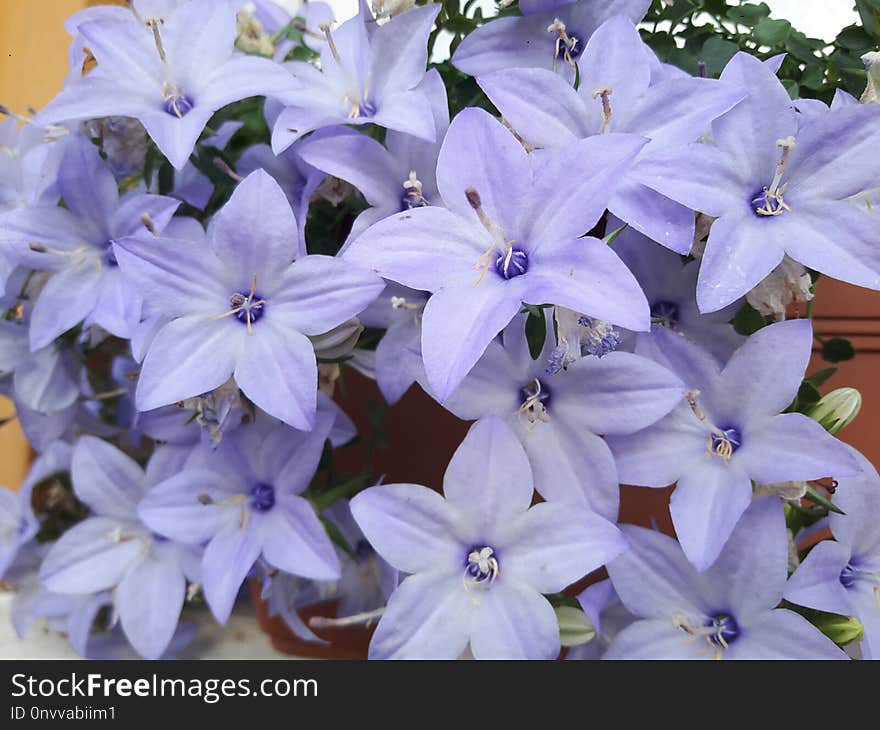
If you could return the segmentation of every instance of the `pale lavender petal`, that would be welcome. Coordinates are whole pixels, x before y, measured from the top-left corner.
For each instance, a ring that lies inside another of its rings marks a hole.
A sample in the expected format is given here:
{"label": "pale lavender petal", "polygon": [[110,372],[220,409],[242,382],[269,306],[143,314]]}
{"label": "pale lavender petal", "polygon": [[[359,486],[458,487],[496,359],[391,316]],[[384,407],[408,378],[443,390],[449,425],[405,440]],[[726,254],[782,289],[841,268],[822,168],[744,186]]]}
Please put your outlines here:
{"label": "pale lavender petal", "polygon": [[255,530],[241,527],[237,521],[225,528],[214,537],[205,549],[202,565],[202,583],[206,599],[216,620],[224,625],[229,617],[240,588],[261,552],[261,541]]}
{"label": "pale lavender petal", "polygon": [[252,529],[263,530],[261,541],[264,557],[272,565],[292,574],[315,580],[337,580],[340,576],[340,564],[334,547],[310,503],[301,497],[286,497],[283,501],[279,501],[266,516],[251,514]]}
{"label": "pale lavender petal", "polygon": [[43,562],[40,571],[40,582],[55,593],[89,593],[111,588],[119,583],[131,567],[141,559],[143,547],[141,534],[130,532],[131,523],[104,517],[91,517],[71,528],[53,545]]}
{"label": "pale lavender petal", "polygon": [[490,271],[487,278],[478,285],[471,283],[441,289],[429,299],[424,309],[422,332],[422,351],[427,379],[436,398],[442,402],[455,390],[483,353],[490,342],[510,321],[521,308],[523,287],[517,284],[527,276],[505,281]]}
{"label": "pale lavender petal", "polygon": [[267,294],[267,320],[274,315],[285,329],[293,329],[308,335],[316,335],[325,333],[361,312],[382,292],[384,285],[381,279],[364,266],[336,257],[320,255],[310,255],[298,260],[278,277],[277,293]]}
{"label": "pale lavender petal", "polygon": [[501,527],[497,540],[502,577],[530,586],[540,593],[555,593],[616,558],[626,549],[627,543],[615,525],[583,507],[545,502],[538,504]]}
{"label": "pale lavender petal", "polygon": [[266,290],[274,287],[279,271],[293,260],[298,250],[297,223],[285,194],[277,182],[265,170],[257,169],[238,185],[227,204],[215,215],[208,232],[210,246],[217,258],[229,268],[234,270],[249,283],[255,275],[258,289],[266,295]]}
{"label": "pale lavender petal", "polygon": [[636,279],[612,250],[599,239],[586,237],[564,242],[547,240],[530,252],[529,271],[522,279],[527,282],[524,300],[532,304],[554,303],[638,332],[650,329],[650,313],[648,303]]}
{"label": "pale lavender petal", "polygon": [[526,198],[531,176],[531,171],[527,153],[509,130],[483,109],[467,108],[458,114],[452,122],[440,150],[437,165],[437,185],[446,207],[476,225],[481,225],[477,214],[468,201],[466,190],[473,189],[478,193],[485,216],[511,235],[516,229],[522,203]]}
{"label": "pale lavender petal", "polygon": [[527,456],[515,434],[501,418],[489,415],[479,420],[473,425],[450,461],[444,476],[443,489],[446,500],[465,512],[471,512],[487,531],[497,524],[501,525],[526,511],[531,503],[533,492],[532,474]]}
{"label": "pale lavender petal", "polygon": [[370,643],[369,659],[456,659],[465,651],[470,635],[474,606],[457,573],[432,572],[409,576],[404,579],[391,596]]}
{"label": "pale lavender petal", "polygon": [[637,621],[624,629],[615,637],[602,659],[613,660],[686,660],[709,659],[713,656],[711,652],[706,652],[686,634],[679,629],[675,628],[671,620],[668,618]]}
{"label": "pale lavender petal", "polygon": [[78,498],[99,515],[123,520],[136,518],[137,504],[143,496],[146,488],[144,472],[132,458],[109,443],[89,435],[84,435],[78,441],[72,455],[71,474],[74,490]]}
{"label": "pale lavender petal", "polygon": [[477,599],[478,605],[474,610],[470,631],[472,653],[476,659],[535,660],[550,660],[556,658],[560,649],[558,624],[554,610],[546,598],[531,586],[521,584],[506,576],[496,582]]}
{"label": "pale lavender petal", "polygon": [[776,483],[792,480],[810,480],[839,475],[844,476],[857,474],[861,468],[846,445],[834,438],[818,423],[805,415],[796,413],[778,415],[762,428],[745,432],[742,447],[736,451],[733,460],[753,479],[762,483]]}
{"label": "pale lavender petal", "polygon": [[79,323],[88,316],[93,309],[97,300],[102,272],[97,258],[83,257],[80,261],[52,276],[42,290],[32,312],[30,331],[30,350],[35,351],[47,346],[56,338]]}
{"label": "pale lavender petal", "polygon": [[788,239],[779,239],[779,233],[792,230],[776,217],[762,218],[743,206],[740,212],[724,215],[713,223],[701,263],[697,287],[697,300],[700,311],[704,313],[717,311],[743,296],[763,280],[782,260]]}
{"label": "pale lavender petal", "polygon": [[788,541],[782,504],[778,499],[768,497],[753,501],[743,514],[717,560],[702,576],[715,587],[719,594],[728,597],[728,609],[736,615],[738,622],[745,624],[751,616],[760,614],[776,606],[782,598],[788,575],[787,567]]}
{"label": "pale lavender petal", "polygon": [[753,622],[743,629],[743,633],[726,653],[730,658],[741,659],[777,659],[836,660],[847,660],[849,656],[803,617],[787,609],[777,609],[767,613],[758,621]]}
{"label": "pale lavender petal", "polygon": [[671,618],[679,612],[701,615],[712,609],[702,590],[702,580],[684,554],[679,544],[672,538],[657,531],[631,525],[623,525],[621,529],[630,549],[619,556],[608,565],[608,571],[616,592],[629,611],[640,617],[662,619],[671,627]]}
{"label": "pale lavender petal", "polygon": [[752,491],[748,474],[736,465],[735,459],[725,463],[720,457],[706,455],[682,473],[670,502],[670,511],[673,523],[683,551],[698,570],[702,571],[713,564],[733,531],[740,517],[750,504]]}
{"label": "pale lavender petal", "polygon": [[58,178],[59,190],[67,208],[77,216],[90,230],[97,237],[109,238],[112,233],[109,224],[119,200],[118,190],[113,174],[103,161],[96,146],[85,135],[77,135],[69,141],[65,150]]}
{"label": "pale lavender petal", "polygon": [[148,556],[124,578],[115,590],[114,601],[124,633],[137,652],[146,659],[158,659],[166,650],[177,627],[186,592],[186,581],[176,561]]}
{"label": "pale lavender petal", "polygon": [[267,320],[265,324],[256,324],[253,336],[245,336],[234,366],[234,375],[236,382],[249,399],[268,413],[296,428],[310,431],[314,424],[316,407],[317,379],[317,366],[314,350],[309,339],[295,330],[287,330]]}
{"label": "pale lavender petal", "polygon": [[[15,398],[28,408],[45,413],[50,413],[68,408],[76,402],[80,395],[79,385],[73,378],[68,368],[66,356],[62,356],[57,348],[50,345],[32,354],[30,358],[22,361],[14,368],[13,385]],[[22,349],[17,353],[20,358],[23,354],[27,359],[26,333],[20,328],[24,336],[24,343],[19,338],[16,344]]]}
{"label": "pale lavender petal", "polygon": [[160,108],[156,111],[141,112],[138,117],[157,146],[177,170],[181,170],[187,163],[198,139],[212,115],[214,110],[201,105],[196,105],[182,119],[168,113]]}
{"label": "pale lavender petal", "polygon": [[693,244],[695,223],[693,211],[686,207],[662,195],[649,187],[638,182],[637,174],[630,173],[627,177],[619,182],[615,193],[608,205],[610,211],[638,231],[679,254],[685,255],[690,252]]}
{"label": "pale lavender petal", "polygon": [[844,544],[830,540],[824,540],[813,548],[788,581],[784,594],[786,600],[799,605],[848,616],[852,610],[848,593],[841,582],[841,573],[850,560],[850,551]]}
{"label": "pale lavender petal", "polygon": [[[351,242],[344,253],[344,259],[369,269],[384,277],[418,290],[435,291],[443,287],[448,280],[472,274],[475,282],[479,273],[474,267],[480,257],[493,243],[491,238],[479,223],[464,219],[441,207],[429,206],[399,213],[377,223]],[[437,231],[443,231],[443,237],[437,237]]]}
{"label": "pale lavender petal", "polygon": [[351,500],[351,509],[355,520],[370,543],[384,559],[403,572],[410,573],[434,570],[463,571],[465,555],[470,546],[461,544],[452,537],[461,515],[442,496],[425,487],[408,484],[375,486],[362,492]]}
{"label": "pale lavender petal", "polygon": [[136,402],[139,410],[150,410],[210,391],[226,382],[233,373],[240,353],[248,342],[247,329],[232,316],[212,321],[201,315],[178,318],[164,326],[157,334],[152,342],[142,365],[136,393]]}
{"label": "pale lavender petal", "polygon": [[706,453],[707,433],[686,403],[682,404],[668,416],[653,426],[632,435],[607,437],[607,442],[614,454],[621,483],[641,486],[662,487],[670,485],[698,463]]}
{"label": "pale lavender petal", "polygon": [[754,416],[773,416],[785,410],[796,397],[810,358],[813,339],[813,330],[809,319],[780,322],[762,329],[750,336],[742,346],[736,350],[722,371],[720,387],[728,392],[736,394],[734,410],[737,418],[743,422]]}
{"label": "pale lavender petal", "polygon": [[207,541],[231,523],[237,523],[241,509],[230,509],[220,503],[236,493],[239,479],[231,475],[227,477],[207,469],[186,468],[157,485],[149,491],[138,506],[138,516],[151,529],[157,533],[183,543],[201,544]]}

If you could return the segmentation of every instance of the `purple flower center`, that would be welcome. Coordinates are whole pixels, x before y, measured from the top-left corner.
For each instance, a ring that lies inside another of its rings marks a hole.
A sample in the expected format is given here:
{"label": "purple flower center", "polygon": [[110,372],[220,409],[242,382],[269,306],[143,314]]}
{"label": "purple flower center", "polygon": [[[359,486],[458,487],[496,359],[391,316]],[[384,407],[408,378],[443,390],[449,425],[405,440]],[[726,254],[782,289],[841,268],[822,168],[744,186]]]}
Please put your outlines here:
{"label": "purple flower center", "polygon": [[767,188],[763,188],[754,195],[751,199],[751,206],[756,216],[760,218],[764,218],[779,215],[790,209],[783,199],[781,193],[770,193]]}
{"label": "purple flower center", "polygon": [[846,588],[851,588],[855,583],[858,578],[858,569],[848,563],[843,569],[840,574],[840,583]]}
{"label": "purple flower center", "polygon": [[375,555],[375,551],[368,541],[365,539],[361,539],[356,543],[354,550],[355,555],[358,560],[363,561]]}
{"label": "purple flower center", "polygon": [[112,243],[108,242],[102,245],[103,251],[101,258],[102,264],[112,268],[118,267],[118,263],[114,253]]}
{"label": "purple flower center", "polygon": [[464,581],[466,589],[472,587],[486,587],[495,581],[500,571],[500,565],[494,548],[487,545],[478,545],[471,548],[466,557],[465,562]]}
{"label": "purple flower center", "polygon": [[257,293],[252,293],[236,292],[230,298],[230,304],[235,317],[241,322],[249,326],[261,319],[265,311],[266,301]]}
{"label": "purple flower center", "polygon": [[428,205],[427,201],[422,196],[420,192],[414,189],[405,189],[401,199],[401,211],[410,210],[415,208],[424,207]]}
{"label": "purple flower center", "polygon": [[503,279],[508,280],[523,274],[528,271],[529,262],[528,255],[525,250],[515,247],[510,247],[506,252],[499,255],[495,261],[495,270]]}
{"label": "purple flower center", "polygon": [[714,454],[726,459],[730,458],[742,444],[742,437],[737,428],[732,428],[719,429],[719,432],[713,433],[710,437],[710,451]]}
{"label": "purple flower center", "polygon": [[273,508],[275,504],[275,487],[265,482],[257,482],[250,490],[252,508],[259,512],[266,512]]}
{"label": "purple flower center", "polygon": [[185,116],[193,109],[194,105],[192,98],[184,94],[175,93],[167,98],[163,104],[163,108],[166,113],[181,118]]}
{"label": "purple flower center", "polygon": [[377,106],[373,101],[366,99],[358,104],[358,117],[371,117],[375,115],[377,111]]}
{"label": "purple flower center", "polygon": [[662,300],[654,303],[651,307],[650,311],[652,319],[662,326],[673,329],[677,326],[680,320],[680,310],[678,305],[674,302],[666,300]]}
{"label": "purple flower center", "polygon": [[705,626],[712,630],[708,637],[709,641],[714,645],[721,648],[726,648],[738,638],[740,631],[737,623],[732,615],[725,613],[718,613],[707,621]]}
{"label": "purple flower center", "polygon": [[577,30],[573,28],[567,27],[564,32],[558,34],[554,40],[556,55],[556,61],[561,62],[576,61],[583,51],[584,45],[584,36]]}

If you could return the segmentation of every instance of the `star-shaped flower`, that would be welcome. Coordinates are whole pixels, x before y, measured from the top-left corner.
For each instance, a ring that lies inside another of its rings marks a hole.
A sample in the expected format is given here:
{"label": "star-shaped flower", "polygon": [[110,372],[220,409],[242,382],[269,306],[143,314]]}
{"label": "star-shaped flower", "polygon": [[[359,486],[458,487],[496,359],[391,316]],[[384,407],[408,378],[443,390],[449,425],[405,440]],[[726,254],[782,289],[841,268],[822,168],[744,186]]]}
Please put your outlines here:
{"label": "star-shaped flower", "polygon": [[272,138],[272,148],[278,154],[303,135],[321,127],[340,124],[374,124],[433,141],[435,133],[430,103],[424,92],[417,88],[424,77],[427,63],[427,39],[440,8],[436,3],[409,10],[368,34],[366,20],[360,13],[331,32],[328,24],[322,25],[328,41],[321,52],[320,69],[306,62],[293,62],[289,65],[299,83],[297,88],[279,97],[288,105],[275,122]]}
{"label": "star-shaped flower", "polygon": [[241,182],[224,208],[216,214],[208,233],[208,244],[162,238],[147,241],[130,238],[116,242],[116,254],[125,276],[143,292],[153,311],[157,310],[170,320],[157,332],[146,353],[138,383],[136,402],[139,410],[149,410],[214,390],[234,375],[236,383],[257,406],[297,428],[310,429],[314,423],[317,387],[317,365],[313,347],[307,336],[325,333],[360,312],[383,288],[381,279],[340,259],[316,255],[298,256],[297,223],[283,191],[267,173],[258,169]]}
{"label": "star-shaped flower", "polygon": [[469,108],[460,113],[451,124],[438,158],[437,183],[444,207],[428,206],[400,212],[374,225],[349,245],[344,259],[367,266],[380,275],[414,289],[433,292],[423,313],[422,350],[429,385],[438,399],[444,401],[461,382],[500,330],[519,312],[523,302],[558,304],[638,331],[649,328],[648,306],[634,278],[607,245],[595,238],[583,237],[600,218],[617,182],[646,141],[630,134],[586,139],[557,152],[530,155],[503,125],[481,109]]}
{"label": "star-shaped flower", "polygon": [[480,361],[444,405],[460,418],[471,420],[494,415],[504,419],[520,441],[529,458],[537,491],[548,501],[582,505],[613,521],[618,517],[619,481],[612,454],[600,435],[635,433],[658,421],[680,403],[685,387],[675,374],[647,358],[623,352],[612,352],[602,357],[586,356],[555,373],[549,366],[556,346],[552,319],[547,323],[548,336],[539,358],[532,359],[525,335],[524,316],[517,316],[503,332],[503,341],[492,341]]}
{"label": "star-shaped flower", "polygon": [[623,629],[612,642],[604,659],[846,659],[847,655],[805,619],[791,610],[777,608],[786,586],[788,545],[782,507],[774,498],[763,498],[750,504],[714,566],[701,574],[694,568],[674,539],[655,531],[629,525],[622,527],[631,549],[609,564],[608,571],[615,589],[626,608],[640,619]]}
{"label": "star-shaped flower", "polygon": [[207,122],[218,109],[234,101],[253,96],[282,94],[297,85],[287,70],[268,59],[237,54],[234,47],[236,24],[234,6],[224,0],[191,0],[169,14],[164,22],[157,18],[143,18],[145,24],[112,18],[84,22],[76,28],[97,61],[97,67],[81,79],[69,79],[63,91],[39,113],[37,122],[44,124],[109,116],[130,116],[140,120],[155,143],[178,170],[184,166]]}
{"label": "star-shaped flower", "polygon": [[271,565],[294,575],[316,580],[334,580],[340,577],[339,560],[327,534],[311,504],[301,495],[313,477],[335,417],[329,412],[320,413],[312,432],[300,432],[265,416],[225,437],[217,449],[203,446],[194,450],[181,471],[158,484],[140,505],[139,515],[153,530],[175,541],[187,544],[207,543],[202,562],[202,586],[215,618],[225,624],[242,583],[260,556]]}
{"label": "star-shaped flower", "polygon": [[825,540],[812,548],[804,561],[791,577],[785,592],[786,601],[842,615],[855,615],[864,626],[864,638],[861,645],[863,659],[880,659],[880,525],[877,520],[880,509],[880,479],[875,468],[862,456],[853,450],[862,466],[863,474],[839,479],[833,502],[846,514],[829,513],[829,524],[834,540]]}
{"label": "star-shaped flower", "polygon": [[781,413],[794,401],[810,358],[813,332],[808,320],[792,320],[768,326],[751,336],[733,355],[722,370],[714,358],[679,335],[660,327],[643,350],[678,374],[688,389],[685,399],[671,414],[651,427],[633,435],[608,437],[622,484],[661,487],[677,482],[670,507],[673,522],[684,553],[700,571],[713,563],[752,499],[752,481],[768,484],[793,480],[800,481],[857,474],[861,470],[846,446],[831,436],[817,423],[801,413]]}
{"label": "star-shaped flower", "polygon": [[370,658],[456,658],[469,646],[476,659],[552,659],[559,653],[559,629],[553,609],[541,594],[555,592],[620,554],[626,547],[616,527],[596,514],[577,506],[543,503],[530,508],[533,489],[528,460],[516,438],[500,418],[488,418],[474,425],[453,457],[444,477],[444,497],[423,486],[400,484],[376,486],[359,494],[350,502],[353,516],[371,544],[394,567],[409,574],[391,596],[370,645]]}
{"label": "star-shaped flower", "polygon": [[89,506],[94,514],[64,533],[45,558],[40,571],[41,583],[56,593],[87,594],[113,589],[113,601],[128,639],[141,655],[147,658],[158,658],[166,649],[175,631],[185,597],[187,576],[196,581],[197,562],[191,548],[184,548],[155,535],[137,517],[137,508],[149,488],[149,481],[135,461],[108,443],[91,436],[83,436],[74,450],[71,467],[71,477],[77,498]]}
{"label": "star-shaped flower", "polygon": [[[478,82],[511,126],[530,144],[546,148],[557,148],[588,136],[623,132],[637,134],[652,140],[642,150],[638,161],[649,160],[654,152],[697,140],[706,130],[711,121],[728,111],[744,98],[746,90],[736,85],[711,79],[685,77],[656,82],[652,79],[652,54],[629,19],[617,15],[601,25],[590,38],[577,62],[580,71],[577,90],[561,76],[545,69],[529,68],[507,69],[478,77]],[[642,183],[637,162],[617,189],[608,207],[613,214],[660,243],[680,253],[689,253],[694,237],[694,215],[690,209],[659,194]]]}
{"label": "star-shaped flower", "polygon": [[740,83],[749,90],[749,97],[713,124],[714,144],[693,144],[656,153],[639,167],[640,181],[664,195],[715,218],[701,263],[696,297],[701,311],[710,312],[726,306],[760,283],[787,255],[808,267],[838,279],[869,288],[880,289],[880,249],[876,245],[876,221],[851,199],[880,182],[880,165],[874,152],[880,144],[880,109],[873,105],[848,106],[803,120],[801,127],[789,96],[770,68],[749,54],[739,53],[731,60],[720,78]]}
{"label": "star-shaped flower", "polygon": [[115,179],[101,158],[97,148],[82,134],[66,143],[57,185],[65,206],[23,208],[6,214],[0,227],[0,242],[12,247],[12,255],[22,266],[53,272],[34,305],[30,323],[30,347],[35,351],[45,347],[61,334],[85,320],[121,337],[130,337],[132,328],[141,317],[141,295],[125,286],[111,246],[114,239],[137,234],[150,240],[147,225],[156,234],[161,233],[180,203],[168,197],[131,192],[120,197]]}

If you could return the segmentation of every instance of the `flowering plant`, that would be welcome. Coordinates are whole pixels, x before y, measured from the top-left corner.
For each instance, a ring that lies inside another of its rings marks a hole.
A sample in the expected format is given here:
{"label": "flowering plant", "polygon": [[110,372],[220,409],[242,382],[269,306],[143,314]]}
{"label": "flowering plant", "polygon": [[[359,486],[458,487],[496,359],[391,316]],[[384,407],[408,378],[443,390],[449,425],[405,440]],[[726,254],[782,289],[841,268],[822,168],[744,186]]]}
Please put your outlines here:
{"label": "flowering plant", "polygon": [[[880,185],[880,66],[866,53],[867,89],[848,46],[830,47],[794,31],[762,5],[717,0],[505,0],[491,18],[473,3],[363,3],[356,16],[338,24],[321,1],[302,5],[294,17],[270,0],[132,0],[127,7],[93,7],[70,18],[70,74],[61,93],[32,118],[4,110],[0,156],[0,383],[37,455],[21,490],[0,489],[0,575],[16,590],[12,619],[21,634],[39,617],[67,634],[78,653],[172,657],[192,637],[193,626],[180,618],[202,602],[225,624],[245,581],[254,580],[272,613],[304,642],[324,641],[314,630],[329,625],[375,625],[369,656],[376,658],[843,658],[880,656],[880,477],[867,460],[835,435],[857,415],[859,393],[849,387],[820,396],[830,368],[807,375],[814,340],[836,362],[853,354],[846,340],[821,340],[810,326],[816,280],[822,275],[880,290],[880,230],[871,208]],[[386,484],[371,462],[356,474],[340,471],[335,450],[355,440],[356,427],[333,397],[352,368],[375,379],[388,406],[420,387],[446,410],[474,424],[435,484]],[[654,529],[619,524],[619,486],[676,487],[668,504],[676,539]],[[306,621],[301,608],[332,598],[339,616]],[[876,3],[859,4],[864,18],[876,20]]]}

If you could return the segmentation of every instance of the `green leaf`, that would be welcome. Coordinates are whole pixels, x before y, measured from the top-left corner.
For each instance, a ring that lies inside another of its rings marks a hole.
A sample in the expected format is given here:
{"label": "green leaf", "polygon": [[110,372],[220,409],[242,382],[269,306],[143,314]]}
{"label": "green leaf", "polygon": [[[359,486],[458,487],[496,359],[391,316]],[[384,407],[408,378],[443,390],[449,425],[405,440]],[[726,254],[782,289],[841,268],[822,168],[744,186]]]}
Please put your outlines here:
{"label": "green leaf", "polygon": [[525,330],[530,354],[533,360],[537,360],[543,350],[547,335],[546,326],[546,320],[542,311],[537,316],[534,312],[530,311],[525,326]]}
{"label": "green leaf", "polygon": [[730,19],[742,25],[752,27],[765,18],[770,17],[771,9],[763,2],[758,4],[750,3],[745,3],[737,7],[731,7],[727,9],[726,16]]}
{"label": "green leaf", "polygon": [[822,342],[822,356],[825,361],[835,363],[850,360],[855,357],[855,350],[851,342],[847,339],[835,337]]}
{"label": "green leaf", "polygon": [[607,245],[612,245],[619,236],[629,225],[625,223],[613,231],[605,235],[602,240]]}
{"label": "green leaf", "polygon": [[817,54],[825,45],[823,41],[808,38],[805,34],[795,30],[793,30],[786,41],[786,50],[799,60],[809,63],[815,63],[818,59]]}
{"label": "green leaf", "polygon": [[841,509],[828,499],[817,491],[815,488],[808,484],[806,490],[805,498],[814,503],[836,514],[845,515],[845,513]]}
{"label": "green leaf", "polygon": [[337,526],[327,518],[319,515],[320,520],[331,541],[351,557],[356,560],[356,554]]}
{"label": "green leaf", "polygon": [[700,59],[706,64],[707,71],[709,75],[719,75],[728,62],[739,50],[739,46],[734,43],[717,36],[713,36],[705,42],[699,55]]}
{"label": "green leaf", "polygon": [[762,45],[773,47],[785,43],[791,32],[792,28],[791,23],[786,20],[778,20],[764,19],[757,24],[753,31],[753,36],[756,42]]}
{"label": "green leaf", "polygon": [[816,403],[821,399],[821,394],[815,385],[808,380],[804,380],[798,390],[797,399],[798,408]]}
{"label": "green leaf", "polygon": [[830,379],[836,372],[838,368],[836,367],[829,367],[818,371],[806,379],[808,381],[818,388]]}
{"label": "green leaf", "polygon": [[767,324],[765,318],[756,310],[747,303],[744,303],[731,322],[737,332],[742,335],[749,336],[761,329]]}

